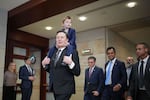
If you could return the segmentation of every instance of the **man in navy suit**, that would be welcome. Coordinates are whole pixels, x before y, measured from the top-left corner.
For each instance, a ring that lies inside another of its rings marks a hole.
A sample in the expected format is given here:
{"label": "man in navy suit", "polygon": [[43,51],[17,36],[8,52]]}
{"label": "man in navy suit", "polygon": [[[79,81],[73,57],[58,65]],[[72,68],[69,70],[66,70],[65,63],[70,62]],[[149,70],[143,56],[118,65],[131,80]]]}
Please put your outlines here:
{"label": "man in navy suit", "polygon": [[30,96],[31,98],[33,84],[31,83],[35,80],[34,73],[34,72],[30,65],[31,65],[31,61],[29,57],[25,57],[24,62],[25,60],[25,65],[21,66],[19,70],[19,79],[21,79],[22,80],[21,85],[22,99],[23,100],[30,100]]}
{"label": "man in navy suit", "polygon": [[139,59],[139,60],[133,67],[131,72],[132,76],[131,77],[130,86],[129,88],[127,100],[150,100],[150,57],[149,52],[150,50],[148,44],[147,44],[143,42],[144,43],[138,43],[136,46],[136,52],[137,56]]}
{"label": "man in navy suit", "polygon": [[84,91],[84,100],[100,100],[103,89],[103,85],[104,81],[103,83],[104,79],[103,70],[95,65],[96,61],[96,58],[94,56],[90,56],[88,59],[88,63],[89,69],[88,67],[85,71],[85,76]]}
{"label": "man in navy suit", "polygon": [[120,61],[117,58],[116,60],[115,54],[116,56],[116,51],[114,47],[108,47],[106,51],[109,61],[106,63],[105,68],[105,86],[104,91],[102,96],[102,100],[121,100],[123,99],[123,95],[126,87],[127,79],[127,75],[125,66],[124,62]]}

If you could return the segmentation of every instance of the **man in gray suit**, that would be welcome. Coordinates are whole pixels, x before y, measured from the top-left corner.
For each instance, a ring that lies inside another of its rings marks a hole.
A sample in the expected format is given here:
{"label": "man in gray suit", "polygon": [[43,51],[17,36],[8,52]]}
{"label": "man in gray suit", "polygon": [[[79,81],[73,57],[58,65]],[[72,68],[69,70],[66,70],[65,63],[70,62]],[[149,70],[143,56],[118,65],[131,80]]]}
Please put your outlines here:
{"label": "man in gray suit", "polygon": [[[75,93],[75,83],[74,76],[79,76],[80,74],[80,67],[78,54],[76,50],[74,50],[71,56],[65,56],[67,49],[68,35],[63,31],[58,31],[56,35],[56,45],[57,49],[55,50],[51,60],[50,59],[46,57],[42,62],[42,64],[45,70],[50,73],[49,79],[50,77],[49,87],[50,91],[52,91],[54,92],[54,96],[55,100],[68,100],[70,99],[72,94]],[[50,66],[45,66],[45,65],[49,64],[50,62]],[[62,63],[62,62],[66,63],[64,66]]]}
{"label": "man in gray suit", "polygon": [[131,83],[129,88],[127,100],[150,100],[150,57],[148,53],[149,53],[149,48],[148,44],[144,43],[138,43],[136,46],[136,53],[139,59],[139,60],[133,67],[131,72],[132,76],[131,77]]}

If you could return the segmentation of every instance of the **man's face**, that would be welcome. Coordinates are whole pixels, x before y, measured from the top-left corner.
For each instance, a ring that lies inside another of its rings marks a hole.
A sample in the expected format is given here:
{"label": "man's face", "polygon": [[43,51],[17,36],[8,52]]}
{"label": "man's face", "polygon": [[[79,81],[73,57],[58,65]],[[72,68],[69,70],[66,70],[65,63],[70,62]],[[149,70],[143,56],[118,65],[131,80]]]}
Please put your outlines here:
{"label": "man's face", "polygon": [[66,28],[70,28],[72,24],[71,19],[66,19],[63,23],[63,27]]}
{"label": "man's face", "polygon": [[26,64],[31,65],[31,63],[30,59],[27,59],[26,62]]}
{"label": "man's face", "polygon": [[143,46],[145,45],[139,44],[136,46],[136,55],[141,58],[141,57],[146,55],[148,51],[148,49]]}
{"label": "man's face", "polygon": [[115,53],[113,49],[109,49],[107,52],[108,59],[111,60],[115,58]]}
{"label": "man's face", "polygon": [[88,65],[89,67],[93,67],[95,64],[95,63],[94,59],[89,59],[88,61]]}
{"label": "man's face", "polygon": [[68,41],[68,40],[65,33],[61,32],[59,32],[56,36],[56,45],[58,48],[65,47],[66,47],[66,45]]}
{"label": "man's face", "polygon": [[133,64],[134,62],[133,57],[127,57],[126,61],[128,65],[129,64]]}

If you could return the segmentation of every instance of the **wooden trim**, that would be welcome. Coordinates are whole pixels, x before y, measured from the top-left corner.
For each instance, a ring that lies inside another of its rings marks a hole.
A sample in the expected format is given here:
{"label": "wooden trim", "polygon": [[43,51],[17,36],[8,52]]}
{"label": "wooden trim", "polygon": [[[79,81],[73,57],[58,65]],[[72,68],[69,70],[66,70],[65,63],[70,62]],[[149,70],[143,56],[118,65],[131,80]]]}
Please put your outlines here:
{"label": "wooden trim", "polygon": [[[30,7],[23,8],[22,12],[18,11],[14,11],[16,10],[20,10],[22,8],[18,9],[12,10],[8,12],[9,16],[8,20],[8,24],[9,30],[15,30],[26,25],[29,25],[30,24],[46,18],[51,17],[58,14],[62,13],[66,11],[71,10],[78,7],[85,5],[89,3],[91,3],[95,1],[98,1],[96,0],[56,0],[50,1],[52,0],[48,0],[44,2],[42,2],[40,3],[35,6],[30,5],[26,5]],[[21,13],[14,14],[12,14],[16,12],[20,12]]]}
{"label": "wooden trim", "polygon": [[34,7],[46,1],[47,0],[31,0],[26,3],[13,9],[10,11],[9,10],[8,16],[11,17],[24,11]]}
{"label": "wooden trim", "polygon": [[43,48],[48,47],[49,43],[49,39],[47,38],[42,37],[35,35],[25,32],[17,30],[18,31],[9,32],[8,34],[8,38],[9,40],[13,40],[17,42],[14,44],[19,45],[20,43],[18,42],[21,42],[25,44],[32,45],[36,46],[34,47],[39,47]]}

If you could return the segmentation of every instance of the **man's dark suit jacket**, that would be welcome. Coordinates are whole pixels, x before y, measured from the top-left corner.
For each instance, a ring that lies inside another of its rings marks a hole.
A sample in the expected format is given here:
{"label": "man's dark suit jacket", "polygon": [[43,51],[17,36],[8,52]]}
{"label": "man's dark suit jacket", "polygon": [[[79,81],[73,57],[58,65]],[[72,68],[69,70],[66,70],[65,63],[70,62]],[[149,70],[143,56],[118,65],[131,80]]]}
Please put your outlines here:
{"label": "man's dark suit jacket", "polygon": [[[133,100],[136,100],[136,97],[138,89],[138,70],[139,62],[137,62],[133,67],[131,73],[132,73],[130,85],[128,93],[128,96],[132,96],[133,98]],[[150,56],[147,62],[145,72],[144,79],[144,83],[146,90],[146,91],[150,97]]]}
{"label": "man's dark suit jacket", "polygon": [[[112,72],[112,76],[111,77],[112,81],[112,85],[111,83],[112,87],[113,87],[118,84],[122,85],[121,86],[121,91],[124,90],[125,90],[127,83],[127,75],[125,66],[124,62],[122,62],[116,59],[116,60],[113,67]],[[105,72],[106,70],[106,69],[108,62],[107,62],[105,66]],[[105,73],[105,81],[106,79],[106,71]]]}
{"label": "man's dark suit jacket", "polygon": [[[26,66],[26,65],[22,66],[21,65],[19,72],[19,79],[23,80],[22,81],[21,86],[21,88],[32,88],[32,82],[33,81],[29,80],[29,76],[33,76],[28,70]],[[33,73],[33,69],[31,67],[32,71]]]}
{"label": "man's dark suit jacket", "polygon": [[45,70],[49,72],[50,76],[49,74],[50,83],[49,81],[49,88],[51,92],[51,90],[54,91],[55,94],[71,94],[75,93],[75,84],[74,75],[77,76],[81,75],[80,74],[80,67],[78,55],[77,51],[75,49],[72,55],[73,63],[74,61],[75,65],[73,69],[70,69],[68,65],[62,65],[63,58],[66,52],[66,48],[67,49],[66,47],[62,52],[60,57],[55,67],[54,64],[55,57],[57,50],[55,50],[55,52],[51,60],[50,65],[51,66],[47,66],[46,65]]}
{"label": "man's dark suit jacket", "polygon": [[84,90],[85,94],[90,93],[92,93],[92,91],[97,91],[101,94],[102,94],[104,83],[103,85],[104,81],[104,77],[103,70],[100,68],[96,66],[94,67],[96,68],[94,68],[91,76],[90,77],[89,79],[89,69],[88,67],[85,71],[85,77]]}

